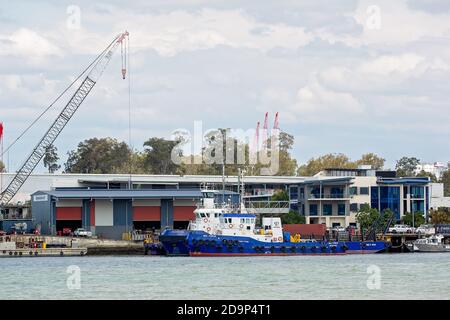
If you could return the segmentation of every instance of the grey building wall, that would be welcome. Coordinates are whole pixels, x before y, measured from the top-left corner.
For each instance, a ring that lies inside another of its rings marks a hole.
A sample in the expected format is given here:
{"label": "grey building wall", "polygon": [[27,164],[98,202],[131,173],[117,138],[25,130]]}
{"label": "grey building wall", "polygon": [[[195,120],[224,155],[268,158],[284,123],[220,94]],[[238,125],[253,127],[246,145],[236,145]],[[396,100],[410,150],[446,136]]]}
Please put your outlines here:
{"label": "grey building wall", "polygon": [[54,212],[53,208],[54,204],[52,204],[50,196],[42,192],[37,192],[32,195],[31,199],[32,203],[33,227],[35,229],[40,229],[41,234],[52,234],[52,216]]}
{"label": "grey building wall", "polygon": [[165,229],[166,228],[173,228],[173,200],[166,199],[162,199],[161,202],[161,230]]}

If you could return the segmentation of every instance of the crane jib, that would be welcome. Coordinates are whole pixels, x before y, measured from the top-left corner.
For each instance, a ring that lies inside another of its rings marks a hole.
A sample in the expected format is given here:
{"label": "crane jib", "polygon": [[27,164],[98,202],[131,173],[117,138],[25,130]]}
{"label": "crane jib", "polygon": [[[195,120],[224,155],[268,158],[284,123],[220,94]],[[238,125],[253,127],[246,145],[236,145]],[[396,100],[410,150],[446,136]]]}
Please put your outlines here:
{"label": "crane jib", "polygon": [[0,203],[4,204],[8,203],[17,192],[45,154],[45,150],[50,146],[51,146],[78,108],[95,85],[95,82],[88,77],[86,77],[60,114],[34,149],[31,154],[24,163],[3,193],[1,198]]}
{"label": "crane jib", "polygon": [[92,89],[108,64],[114,51],[118,44],[122,42],[129,34],[126,32],[118,36],[117,41],[106,48],[107,52],[96,62],[91,70],[56,119],[17,172],[7,187],[0,195],[0,206],[4,206],[14,197],[43,157],[47,148],[51,146]]}

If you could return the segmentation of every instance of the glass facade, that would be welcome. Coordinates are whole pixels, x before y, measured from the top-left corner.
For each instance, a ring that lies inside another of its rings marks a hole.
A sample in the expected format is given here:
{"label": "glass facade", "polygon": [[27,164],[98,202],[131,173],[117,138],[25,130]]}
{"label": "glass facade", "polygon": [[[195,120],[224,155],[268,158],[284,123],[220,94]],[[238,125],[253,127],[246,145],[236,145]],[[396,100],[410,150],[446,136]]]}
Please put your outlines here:
{"label": "glass facade", "polygon": [[369,188],[367,187],[360,187],[360,194],[363,195],[368,195],[369,193]]}
{"label": "glass facade", "polygon": [[424,201],[420,200],[412,200],[411,209],[412,212],[419,212],[423,213],[424,211]]}
{"label": "glass facade", "polygon": [[350,206],[350,211],[355,212],[359,211],[358,210],[358,204],[356,203],[351,203]]}
{"label": "glass facade", "polygon": [[344,194],[344,188],[340,187],[335,187],[331,188],[331,194],[332,198],[342,198]]}
{"label": "glass facade", "polygon": [[318,214],[318,210],[316,209],[318,209],[317,204],[310,204],[309,207],[309,214],[312,215],[316,215]]}
{"label": "glass facade", "polygon": [[297,200],[298,198],[298,187],[296,186],[292,186],[294,187],[290,187],[289,190],[290,199],[293,200]]}
{"label": "glass facade", "polygon": [[346,208],[345,203],[339,203],[338,206],[338,215],[345,215],[346,213]]}
{"label": "glass facade", "polygon": [[332,204],[323,204],[322,210],[322,214],[326,216],[328,216],[332,215]]}
{"label": "glass facade", "polygon": [[292,202],[294,203],[290,203],[290,210],[292,210],[298,212],[298,203],[296,202]]}
{"label": "glass facade", "polygon": [[378,187],[374,186],[376,187],[371,187],[371,204],[370,204],[372,208],[380,209],[379,208],[379,197],[378,193],[379,191]]}
{"label": "glass facade", "polygon": [[311,195],[315,198],[319,198],[320,196],[320,188],[318,187],[315,187],[311,188]]}

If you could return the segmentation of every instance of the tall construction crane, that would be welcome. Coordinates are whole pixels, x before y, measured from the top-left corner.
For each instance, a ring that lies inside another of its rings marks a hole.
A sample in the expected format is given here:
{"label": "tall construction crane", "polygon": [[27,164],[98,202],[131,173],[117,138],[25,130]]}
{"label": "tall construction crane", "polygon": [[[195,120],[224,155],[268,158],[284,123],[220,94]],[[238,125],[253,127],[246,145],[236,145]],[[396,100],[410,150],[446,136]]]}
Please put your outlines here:
{"label": "tall construction crane", "polygon": [[126,40],[130,34],[126,31],[117,35],[104,51],[97,57],[91,65],[90,71],[80,85],[51,126],[35,147],[30,154],[4,191],[0,194],[0,208],[5,206],[14,197],[43,157],[47,148],[51,146],[93,88],[107,66],[116,48],[120,45],[122,52],[122,75],[125,80],[126,68],[126,53],[124,56],[124,48],[126,51]]}

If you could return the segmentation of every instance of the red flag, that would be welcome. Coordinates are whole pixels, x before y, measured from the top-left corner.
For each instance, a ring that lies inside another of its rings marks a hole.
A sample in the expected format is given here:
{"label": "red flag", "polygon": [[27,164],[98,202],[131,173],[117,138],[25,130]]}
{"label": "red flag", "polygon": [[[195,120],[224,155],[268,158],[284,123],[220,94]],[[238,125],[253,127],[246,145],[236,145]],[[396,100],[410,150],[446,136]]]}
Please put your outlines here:
{"label": "red flag", "polygon": [[0,122],[0,141],[2,139],[3,133],[3,123]]}

